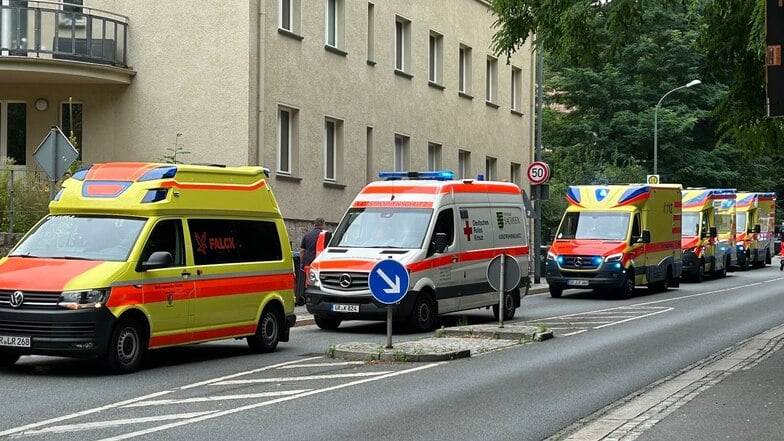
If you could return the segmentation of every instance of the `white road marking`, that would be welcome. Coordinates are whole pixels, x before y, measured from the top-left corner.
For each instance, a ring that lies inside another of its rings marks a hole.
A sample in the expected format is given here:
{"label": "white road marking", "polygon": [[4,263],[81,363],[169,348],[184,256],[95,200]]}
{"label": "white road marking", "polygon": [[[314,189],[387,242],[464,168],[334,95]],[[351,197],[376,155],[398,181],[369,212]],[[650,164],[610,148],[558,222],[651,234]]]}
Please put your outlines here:
{"label": "white road marking", "polygon": [[211,419],[258,408],[277,404],[283,402],[353,386],[365,383],[384,379],[400,375],[411,373],[445,364],[447,362],[439,362],[420,366],[405,370],[393,372],[385,375],[362,379],[356,381],[314,390],[296,395],[244,406],[186,420],[171,423],[113,437],[106,438],[100,441],[118,441],[137,437],[181,426],[188,425]]}
{"label": "white road marking", "polygon": [[170,405],[185,404],[205,402],[212,402],[228,400],[237,400],[274,397],[292,395],[303,393],[312,389],[302,389],[300,390],[294,390],[271,392],[254,393],[250,394],[228,395],[223,395],[203,397],[196,397],[180,399],[171,399],[161,400],[143,401],[124,406],[122,408],[145,407],[149,406]]}
{"label": "white road marking", "polygon": [[279,383],[297,381],[302,381],[345,378],[366,377],[378,376],[391,373],[393,371],[380,371],[376,372],[369,372],[345,374],[335,374],[317,375],[294,377],[263,378],[259,379],[235,380],[220,381],[209,385],[233,385],[248,384],[271,383]]}
{"label": "white road marking", "polygon": [[340,366],[359,365],[363,365],[367,363],[363,361],[347,361],[345,362],[323,363],[302,364],[288,365],[279,367],[276,369],[293,369],[302,368],[325,367],[335,367]]}
{"label": "white road marking", "polygon": [[574,332],[563,334],[561,335],[566,336],[570,336],[575,335],[589,331],[587,329],[583,329]]}
{"label": "white road marking", "polygon": [[599,326],[598,326],[593,329],[599,329],[635,320],[651,316],[669,311],[674,310],[674,306],[669,308],[666,308],[659,311],[649,313],[644,315],[633,317],[623,320],[613,322],[609,323]]}
{"label": "white road marking", "polygon": [[179,390],[184,390],[192,388],[211,384],[216,382],[238,377],[252,374],[272,369],[277,369],[283,366],[290,365],[307,361],[323,358],[323,356],[317,356],[304,359],[290,361],[274,365],[267,366],[260,368],[242,372],[196,383],[180,387]]}
{"label": "white road marking", "polygon": [[177,414],[127,419],[66,425],[54,426],[43,429],[26,431],[19,435],[36,435],[50,433],[61,433],[118,427],[124,425],[145,423],[163,421],[188,419],[210,414],[218,411],[204,411],[200,412],[196,412]]}

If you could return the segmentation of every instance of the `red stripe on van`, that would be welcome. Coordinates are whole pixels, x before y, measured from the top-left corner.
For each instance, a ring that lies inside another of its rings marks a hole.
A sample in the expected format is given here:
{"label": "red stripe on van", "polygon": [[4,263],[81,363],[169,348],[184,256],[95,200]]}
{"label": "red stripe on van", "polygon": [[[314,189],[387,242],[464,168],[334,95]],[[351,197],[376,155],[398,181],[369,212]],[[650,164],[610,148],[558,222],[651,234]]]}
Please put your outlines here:
{"label": "red stripe on van", "polygon": [[144,303],[143,291],[141,286],[133,285],[126,286],[122,286],[112,287],[109,299],[106,304],[107,307],[114,307],[132,305],[139,305]]}
{"label": "red stripe on van", "polygon": [[177,345],[186,343],[220,339],[233,337],[250,335],[256,332],[256,325],[252,324],[200,331],[192,333],[188,332],[159,336],[155,336],[150,339],[149,347],[154,348],[166,346]]}
{"label": "red stripe on van", "polygon": [[200,280],[196,279],[196,298],[203,298],[227,296],[252,293],[291,290],[295,288],[294,274],[287,274],[244,277],[231,277],[216,279]]}
{"label": "red stripe on van", "polygon": [[361,208],[383,208],[394,207],[417,208],[433,208],[433,203],[428,201],[355,201],[352,205],[352,207]]}
{"label": "red stripe on van", "polygon": [[518,247],[502,248],[487,249],[471,251],[444,256],[439,256],[407,265],[407,268],[412,272],[417,272],[448,265],[453,263],[453,256],[458,257],[455,262],[468,262],[480,260],[488,260],[503,253],[514,256],[518,256],[527,255],[529,251],[529,246],[522,246]]}
{"label": "red stripe on van", "polygon": [[681,249],[681,241],[668,241],[666,242],[650,243],[645,245],[645,252],[654,252],[674,250]]}
{"label": "red stripe on van", "polygon": [[176,187],[181,189],[204,190],[215,190],[222,191],[226,190],[231,191],[254,191],[266,185],[266,181],[262,179],[251,185],[221,184],[199,184],[185,183],[174,181],[166,181],[161,184],[162,188]]}
{"label": "red stripe on van", "polygon": [[513,184],[505,183],[500,183],[481,181],[474,181],[470,183],[452,183],[444,185],[441,189],[441,194],[453,192],[458,193],[503,193],[520,195],[520,188]]}

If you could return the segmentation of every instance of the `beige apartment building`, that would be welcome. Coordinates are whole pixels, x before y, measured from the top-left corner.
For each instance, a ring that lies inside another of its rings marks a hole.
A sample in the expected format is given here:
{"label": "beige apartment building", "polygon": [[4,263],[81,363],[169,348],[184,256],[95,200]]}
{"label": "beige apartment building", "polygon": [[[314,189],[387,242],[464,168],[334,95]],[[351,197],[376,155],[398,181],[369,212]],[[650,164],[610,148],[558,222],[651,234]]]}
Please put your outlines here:
{"label": "beige apartment building", "polygon": [[490,51],[494,17],[486,1],[478,0],[145,0],[70,0],[66,2],[0,0],[0,156],[11,157],[17,169],[40,170],[32,154],[53,125],[60,126],[67,136],[73,131],[83,163],[162,160],[179,146],[178,162],[265,166],[271,170],[270,183],[289,222],[291,239],[296,242],[310,220],[319,216],[336,223],[356,193],[383,170],[452,170],[460,177],[510,181],[529,186],[523,172],[532,159],[533,142],[534,58],[528,46],[520,50],[509,60]]}

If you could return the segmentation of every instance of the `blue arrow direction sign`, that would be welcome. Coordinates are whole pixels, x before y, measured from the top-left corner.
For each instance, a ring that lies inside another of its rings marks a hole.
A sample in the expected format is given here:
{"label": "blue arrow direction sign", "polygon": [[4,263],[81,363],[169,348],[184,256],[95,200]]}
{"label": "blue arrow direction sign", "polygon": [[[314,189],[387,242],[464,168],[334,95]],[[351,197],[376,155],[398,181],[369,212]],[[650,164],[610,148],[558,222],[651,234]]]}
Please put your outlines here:
{"label": "blue arrow direction sign", "polygon": [[405,267],[397,261],[392,259],[386,259],[378,262],[371,270],[368,281],[371,293],[378,302],[389,305],[400,302],[407,292],[409,284],[409,276]]}

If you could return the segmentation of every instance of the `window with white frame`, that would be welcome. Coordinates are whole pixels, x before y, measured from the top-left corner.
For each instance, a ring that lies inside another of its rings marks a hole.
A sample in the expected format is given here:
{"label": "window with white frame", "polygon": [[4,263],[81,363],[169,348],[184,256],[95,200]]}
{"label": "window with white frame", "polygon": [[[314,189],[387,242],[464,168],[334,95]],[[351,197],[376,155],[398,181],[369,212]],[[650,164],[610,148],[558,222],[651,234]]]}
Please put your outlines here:
{"label": "window with white frame", "polygon": [[278,110],[277,129],[277,172],[283,174],[294,175],[296,172],[296,160],[298,156],[298,110],[293,108],[283,106],[279,106]]}
{"label": "window with white frame", "polygon": [[459,80],[458,88],[459,92],[467,95],[471,95],[471,48],[461,44],[459,48],[458,73],[458,82]]}
{"label": "window with white frame", "polygon": [[497,103],[497,86],[498,82],[497,71],[497,58],[489,57],[488,55],[486,63],[486,102],[491,103]]}
{"label": "window with white frame", "polygon": [[489,181],[493,181],[497,180],[497,169],[496,171],[497,163],[497,159],[493,157],[487,156],[485,160],[485,180]]}
{"label": "window with white frame", "polygon": [[470,152],[462,149],[458,151],[458,179],[464,179],[470,177]]}
{"label": "window with white frame", "polygon": [[373,3],[368,2],[367,17],[368,24],[367,33],[367,59],[370,63],[375,61],[375,8]]}
{"label": "window with white frame", "polygon": [[522,79],[522,72],[520,68],[512,66],[511,73],[511,109],[517,112],[521,112],[521,101]]}
{"label": "window with white frame", "polygon": [[338,181],[340,172],[339,168],[341,163],[339,159],[342,155],[343,133],[343,122],[337,119],[325,117],[324,146],[324,180],[334,182]]}
{"label": "window with white frame", "polygon": [[397,16],[395,18],[395,70],[403,72],[409,72],[411,46],[410,35],[411,22],[403,17]]}
{"label": "window with white frame", "polygon": [[83,144],[82,130],[83,114],[83,105],[81,102],[69,101],[60,102],[60,128],[65,135],[79,152],[77,159],[82,160]]}
{"label": "window with white frame", "polygon": [[342,50],[345,45],[344,39],[345,31],[345,0],[327,0],[326,7],[326,45],[330,47]]}
{"label": "window with white frame", "polygon": [[409,141],[409,137],[399,134],[395,134],[394,141],[394,171],[404,171],[408,169],[408,157]]}
{"label": "window with white frame", "polygon": [[83,10],[82,6],[84,4],[83,0],[64,0],[61,2],[62,8],[62,12],[58,13],[58,25],[61,27],[84,27],[87,21],[85,15],[82,14]]}
{"label": "window with white frame", "polygon": [[441,156],[442,148],[441,144],[430,142],[428,145],[428,170],[433,171],[441,169]]}
{"label": "window with white frame", "polygon": [[300,28],[301,0],[279,0],[280,4],[279,22],[279,28],[293,33],[300,34]]}
{"label": "window with white frame", "polygon": [[14,165],[25,165],[27,152],[26,146],[27,138],[27,102],[4,101],[0,101],[0,156],[12,160]]}
{"label": "window with white frame", "polygon": [[430,31],[429,40],[429,82],[437,84],[442,84],[443,78],[443,36],[435,31]]}
{"label": "window with white frame", "polygon": [[510,176],[509,181],[519,186],[521,185],[521,164],[512,162],[510,168]]}

